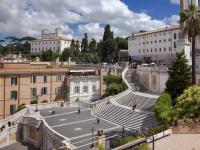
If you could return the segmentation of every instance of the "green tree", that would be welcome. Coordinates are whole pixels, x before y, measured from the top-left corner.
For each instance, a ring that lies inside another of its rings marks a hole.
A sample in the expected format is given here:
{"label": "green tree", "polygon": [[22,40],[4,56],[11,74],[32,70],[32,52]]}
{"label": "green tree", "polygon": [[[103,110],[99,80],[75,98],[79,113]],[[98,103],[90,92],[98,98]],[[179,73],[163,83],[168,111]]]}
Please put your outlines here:
{"label": "green tree", "polygon": [[112,62],[117,59],[118,56],[117,47],[115,40],[111,39],[107,39],[103,44],[102,49],[102,61],[111,62]]}
{"label": "green tree", "polygon": [[76,49],[76,44],[74,40],[75,39],[72,39],[70,44],[70,48],[74,50]]}
{"label": "green tree", "polygon": [[69,57],[73,59],[74,59],[74,50],[71,48],[65,48],[61,55],[61,60],[64,61],[68,61]]}
{"label": "green tree", "polygon": [[199,118],[200,120],[200,86],[191,86],[193,87],[189,87],[186,91],[185,89],[184,93],[177,98],[177,102],[176,107],[180,118]]}
{"label": "green tree", "polygon": [[84,35],[84,38],[82,39],[81,48],[81,52],[88,52],[88,36],[86,32]]}
{"label": "green tree", "polygon": [[191,72],[189,67],[188,66],[187,62],[188,62],[184,53],[177,53],[176,55],[176,59],[174,60],[170,66],[168,71],[169,77],[166,83],[166,87],[165,91],[170,94],[171,97],[173,101],[173,103],[171,104],[175,105],[176,103],[176,98],[183,93],[184,90],[188,88],[191,84]]}
{"label": "green tree", "polygon": [[107,75],[106,77],[105,75],[103,79],[105,83],[108,87],[111,83],[117,83],[118,84],[122,82],[122,81],[121,77],[114,75]]}
{"label": "green tree", "polygon": [[42,60],[45,61],[52,61],[56,60],[57,57],[59,57],[59,54],[51,52],[53,51],[51,50],[46,50],[48,51],[44,51],[41,56]]}
{"label": "green tree", "polygon": [[107,96],[114,95],[115,95],[123,91],[123,88],[122,84],[112,83],[111,84],[110,83],[106,89],[106,94]]}
{"label": "green tree", "polygon": [[129,39],[125,38],[118,37],[116,38],[115,39],[117,46],[118,51],[119,50],[122,49],[128,49],[128,40]]}
{"label": "green tree", "polygon": [[160,120],[167,121],[171,121],[172,119],[172,108],[173,110],[172,104],[172,100],[169,94],[167,93],[162,93],[158,99],[157,100],[154,106],[155,113],[158,119]]}
{"label": "green tree", "polygon": [[108,24],[107,24],[104,29],[103,42],[104,42],[109,39],[113,39],[113,33],[110,29],[110,25]]}
{"label": "green tree", "polygon": [[75,50],[76,52],[80,52],[80,42],[78,40],[76,41]]}
{"label": "green tree", "polygon": [[180,22],[183,26],[183,33],[187,34],[188,36],[192,38],[192,83],[193,85],[196,84],[196,80],[195,73],[196,75],[195,66],[195,59],[196,55],[195,53],[196,49],[195,45],[196,41],[195,39],[198,34],[199,34],[200,30],[200,11],[199,7],[196,7],[196,6],[192,4],[188,7],[189,8],[180,12]]}
{"label": "green tree", "polygon": [[96,40],[94,39],[92,39],[89,44],[89,51],[92,53],[96,52],[97,46]]}

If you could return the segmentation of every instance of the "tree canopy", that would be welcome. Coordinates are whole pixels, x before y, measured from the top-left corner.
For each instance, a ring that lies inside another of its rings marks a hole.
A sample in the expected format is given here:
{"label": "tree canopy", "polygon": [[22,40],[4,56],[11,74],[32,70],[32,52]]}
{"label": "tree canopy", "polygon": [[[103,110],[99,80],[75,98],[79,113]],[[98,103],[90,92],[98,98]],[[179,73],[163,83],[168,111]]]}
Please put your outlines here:
{"label": "tree canopy", "polygon": [[188,62],[184,53],[177,53],[176,55],[176,59],[174,60],[170,66],[168,71],[169,77],[166,83],[166,87],[165,91],[170,94],[171,97],[173,101],[173,103],[171,104],[175,105],[176,103],[176,98],[183,93],[184,90],[188,88],[191,84],[191,72],[189,67],[187,63]]}
{"label": "tree canopy", "polygon": [[53,51],[51,50],[46,50],[48,51],[44,51],[41,56],[42,60],[45,61],[52,61],[56,60],[56,58],[60,56],[58,53],[53,53]]}
{"label": "tree canopy", "polygon": [[184,93],[177,98],[177,102],[176,107],[180,118],[184,118],[185,119],[189,118],[190,119],[196,118],[200,118],[200,86],[193,86],[191,87],[190,87],[184,91]]}
{"label": "tree canopy", "polygon": [[171,116],[172,108],[172,100],[169,94],[167,93],[162,93],[158,99],[157,100],[154,106],[154,108],[156,115],[159,120],[167,121],[171,121],[172,117],[171,118],[172,114]]}
{"label": "tree canopy", "polygon": [[82,39],[81,48],[81,52],[88,52],[88,36],[86,32],[84,35],[84,38]]}
{"label": "tree canopy", "polygon": [[196,84],[196,73],[195,69],[196,69],[195,65],[196,61],[195,62],[196,55],[195,53],[196,49],[195,44],[196,46],[196,36],[200,34],[200,11],[199,7],[192,4],[188,7],[189,8],[180,12],[180,22],[183,26],[183,33],[187,35],[192,38],[192,83],[193,85]]}

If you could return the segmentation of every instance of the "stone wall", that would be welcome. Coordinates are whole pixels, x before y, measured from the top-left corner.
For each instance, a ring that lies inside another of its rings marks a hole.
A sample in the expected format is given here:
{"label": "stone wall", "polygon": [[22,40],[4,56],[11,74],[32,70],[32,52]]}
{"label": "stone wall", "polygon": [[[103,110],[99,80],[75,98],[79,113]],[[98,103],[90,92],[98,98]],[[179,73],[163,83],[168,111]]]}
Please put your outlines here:
{"label": "stone wall", "polygon": [[172,128],[172,133],[175,134],[200,134],[200,122],[197,120],[188,120],[184,121],[179,121],[177,122],[177,126],[172,127],[171,130]]}

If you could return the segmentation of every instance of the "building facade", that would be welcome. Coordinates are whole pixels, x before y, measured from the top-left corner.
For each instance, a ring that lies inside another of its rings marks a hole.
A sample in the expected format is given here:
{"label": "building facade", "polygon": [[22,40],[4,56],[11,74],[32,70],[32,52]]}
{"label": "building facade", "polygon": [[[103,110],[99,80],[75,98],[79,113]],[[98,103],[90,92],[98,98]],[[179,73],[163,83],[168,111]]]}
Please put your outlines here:
{"label": "building facade", "polygon": [[64,37],[63,30],[60,28],[56,28],[55,31],[55,33],[49,33],[48,30],[44,29],[41,32],[41,39],[37,40],[31,41],[31,53],[40,53],[47,50],[52,50],[54,52],[58,53],[62,53],[62,52],[65,48],[69,48],[72,41]]}
{"label": "building facade", "polygon": [[190,43],[188,42],[183,45],[178,44],[179,38],[180,26],[175,26],[177,27],[168,27],[161,29],[146,32],[132,33],[131,37],[128,40],[128,48],[129,56],[134,60],[132,61],[150,62],[154,62],[158,64],[167,64],[171,62],[175,57],[177,52],[181,52],[184,51],[190,63]]}
{"label": "building facade", "polygon": [[37,101],[38,103],[58,101],[67,101],[72,102],[79,98],[84,101],[88,101],[92,99],[99,99],[101,94],[101,71],[97,68],[90,70],[79,69],[74,72],[70,71],[69,67],[57,66],[53,66],[51,67],[41,62],[41,64],[28,62],[26,63],[1,63],[0,66],[0,119],[6,118],[17,111],[19,106],[23,104],[29,104],[32,102]]}

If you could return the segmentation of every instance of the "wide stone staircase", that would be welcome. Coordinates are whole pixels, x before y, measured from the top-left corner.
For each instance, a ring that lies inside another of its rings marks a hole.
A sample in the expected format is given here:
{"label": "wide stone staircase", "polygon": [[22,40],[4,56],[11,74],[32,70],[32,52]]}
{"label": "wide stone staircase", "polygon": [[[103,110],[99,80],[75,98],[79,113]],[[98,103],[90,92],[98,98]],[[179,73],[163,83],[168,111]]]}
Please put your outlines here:
{"label": "wide stone staircase", "polygon": [[148,91],[139,80],[139,78],[135,69],[129,69],[126,74],[125,77],[125,78],[128,82],[131,87],[132,87],[133,91],[147,92]]}
{"label": "wide stone staircase", "polygon": [[134,130],[141,131],[145,130],[150,127],[152,127],[158,124],[158,123],[154,115],[142,112],[137,112],[130,109],[124,109],[126,108],[116,106],[111,103],[109,103],[106,101],[105,101],[100,104],[99,104],[95,107],[93,112],[94,114],[94,115],[112,122],[118,125],[123,126],[126,128]]}

